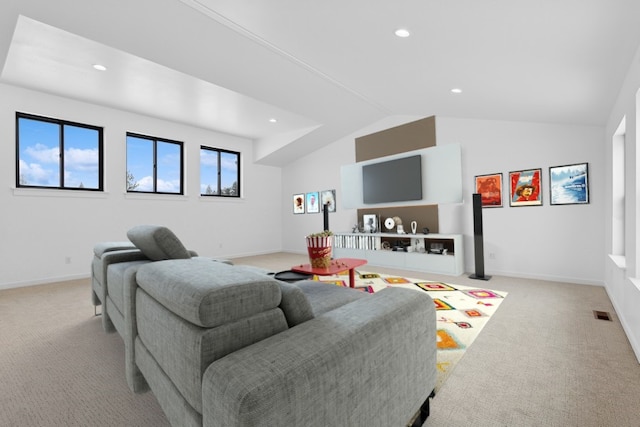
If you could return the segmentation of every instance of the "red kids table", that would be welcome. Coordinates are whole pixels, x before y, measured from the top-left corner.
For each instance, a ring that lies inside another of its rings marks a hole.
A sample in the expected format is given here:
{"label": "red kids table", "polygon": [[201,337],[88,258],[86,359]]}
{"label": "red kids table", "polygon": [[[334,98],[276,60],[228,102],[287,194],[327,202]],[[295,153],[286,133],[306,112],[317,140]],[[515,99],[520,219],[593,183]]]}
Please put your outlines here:
{"label": "red kids table", "polygon": [[320,276],[326,276],[335,274],[347,270],[349,271],[349,286],[354,289],[355,285],[355,279],[354,268],[367,264],[367,261],[363,259],[345,258],[339,258],[331,261],[330,265],[325,268],[315,268],[308,264],[297,265],[292,267],[291,270],[296,272],[303,273],[312,274]]}

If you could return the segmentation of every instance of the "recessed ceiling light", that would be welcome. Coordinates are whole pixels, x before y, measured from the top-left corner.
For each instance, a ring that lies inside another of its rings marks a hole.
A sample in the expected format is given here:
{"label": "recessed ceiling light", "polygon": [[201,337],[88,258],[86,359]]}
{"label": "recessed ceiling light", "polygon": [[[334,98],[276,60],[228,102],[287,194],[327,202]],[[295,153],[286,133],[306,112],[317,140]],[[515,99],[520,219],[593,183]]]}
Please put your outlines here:
{"label": "recessed ceiling light", "polygon": [[278,122],[276,121],[278,120],[274,118],[270,118],[269,121],[269,122],[274,123]]}
{"label": "recessed ceiling light", "polygon": [[93,68],[100,71],[105,71],[107,70],[106,66],[99,64],[95,64],[94,63]]}
{"label": "recessed ceiling light", "polygon": [[395,30],[395,35],[402,38],[405,38],[410,36],[410,32],[406,29],[402,28]]}
{"label": "recessed ceiling light", "polygon": [[462,89],[458,88],[455,88],[451,89],[451,92],[455,94],[459,94],[462,93]]}

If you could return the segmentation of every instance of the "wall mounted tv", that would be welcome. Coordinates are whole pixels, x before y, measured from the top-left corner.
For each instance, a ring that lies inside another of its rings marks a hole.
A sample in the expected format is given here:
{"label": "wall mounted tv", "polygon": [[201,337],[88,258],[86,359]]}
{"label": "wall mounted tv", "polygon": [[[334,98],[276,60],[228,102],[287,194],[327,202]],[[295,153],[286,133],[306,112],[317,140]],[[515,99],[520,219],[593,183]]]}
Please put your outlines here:
{"label": "wall mounted tv", "polygon": [[362,166],[363,190],[363,203],[369,204],[422,200],[422,166],[421,154],[408,157],[400,158],[392,160],[369,164]]}

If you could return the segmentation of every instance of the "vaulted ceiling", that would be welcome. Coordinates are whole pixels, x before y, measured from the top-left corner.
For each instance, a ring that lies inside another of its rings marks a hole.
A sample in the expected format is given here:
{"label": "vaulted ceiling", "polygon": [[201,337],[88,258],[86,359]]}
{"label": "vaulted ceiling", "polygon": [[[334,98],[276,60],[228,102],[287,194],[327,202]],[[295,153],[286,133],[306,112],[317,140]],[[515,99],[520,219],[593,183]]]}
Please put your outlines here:
{"label": "vaulted ceiling", "polygon": [[[278,167],[388,116],[442,116],[603,126],[640,43],[640,2],[636,0],[572,0],[556,1],[472,0],[326,1],[282,0],[259,1],[235,0],[4,0],[0,5],[0,82],[254,139],[256,161]],[[411,35],[405,38],[395,36],[395,29],[406,28]],[[108,67],[102,72],[92,68],[96,63]]]}

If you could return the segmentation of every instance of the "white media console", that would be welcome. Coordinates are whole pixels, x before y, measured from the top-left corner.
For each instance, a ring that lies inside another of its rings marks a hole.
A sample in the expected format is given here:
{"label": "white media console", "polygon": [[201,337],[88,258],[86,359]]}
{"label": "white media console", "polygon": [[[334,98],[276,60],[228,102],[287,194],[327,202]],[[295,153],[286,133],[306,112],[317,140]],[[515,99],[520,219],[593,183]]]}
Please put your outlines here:
{"label": "white media console", "polygon": [[[338,258],[357,258],[366,259],[369,264],[379,266],[458,276],[464,273],[463,250],[462,235],[454,234],[406,234],[384,233],[336,233],[334,237],[334,246],[333,257]],[[430,253],[432,247],[445,249],[444,254]],[[404,247],[411,248],[405,252]]]}

